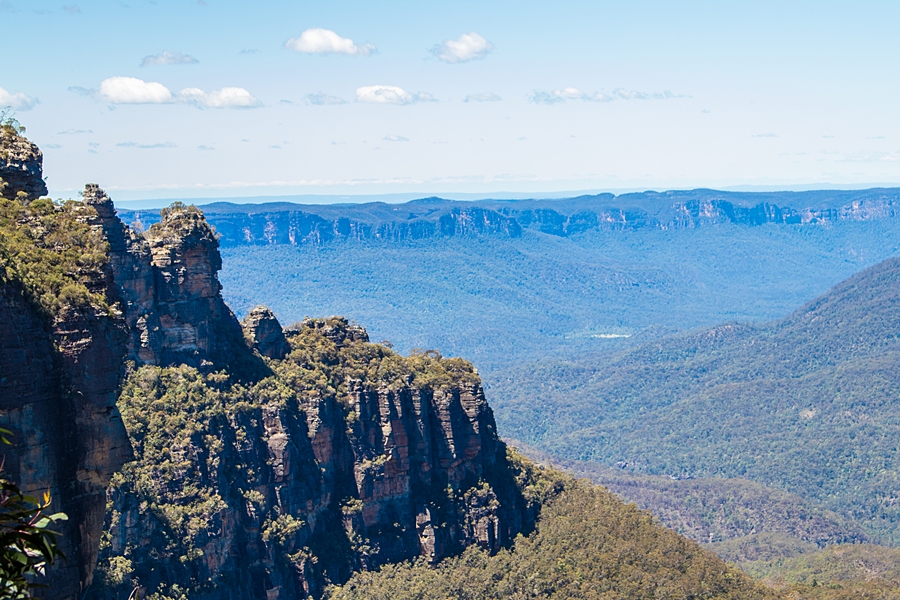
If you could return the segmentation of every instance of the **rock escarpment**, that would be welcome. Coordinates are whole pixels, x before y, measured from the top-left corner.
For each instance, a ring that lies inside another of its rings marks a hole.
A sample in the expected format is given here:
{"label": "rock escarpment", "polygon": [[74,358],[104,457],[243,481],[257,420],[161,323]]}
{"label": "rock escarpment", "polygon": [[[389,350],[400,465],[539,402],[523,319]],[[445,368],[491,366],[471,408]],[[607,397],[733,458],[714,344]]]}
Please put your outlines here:
{"label": "rock escarpment", "polygon": [[[322,245],[337,241],[378,242],[409,242],[467,237],[520,238],[528,231],[559,237],[571,237],[591,231],[617,231],[689,229],[730,224],[749,227],[765,225],[808,225],[893,218],[900,214],[900,189],[758,193],[740,193],[700,189],[691,191],[648,192],[621,195],[603,194],[561,199],[505,201],[501,200],[456,201],[429,197],[399,205],[379,203],[349,205],[315,206],[285,203],[245,204],[215,203],[204,207],[207,218],[220,234],[222,246]],[[156,213],[130,212],[123,217],[128,221],[157,222]]]}
{"label": "rock escarpment", "polygon": [[[317,597],[329,582],[343,582],[355,571],[419,556],[432,563],[474,544],[494,552],[534,525],[537,507],[523,498],[472,365],[431,352],[405,358],[369,341],[365,330],[340,318],[306,320],[285,332],[269,309],[256,309],[242,327],[221,299],[217,272],[221,266],[217,237],[198,209],[177,204],[164,211],[160,221],[141,234],[123,225],[100,187],[87,185],[83,201],[57,206],[45,200],[3,205],[3,258],[11,276],[0,281],[0,419],[18,441],[7,457],[8,475],[33,494],[50,489],[57,507],[71,516],[62,542],[70,560],[51,569],[49,598],[73,598],[86,593],[100,552],[100,566],[89,593],[96,597],[128,596],[135,587],[161,598],[180,596],[183,591],[211,599]],[[60,287],[53,278],[41,279],[48,255],[24,265],[17,262],[24,241],[62,253],[57,275],[70,282]]]}
{"label": "rock escarpment", "polygon": [[9,123],[0,124],[0,195],[8,199],[13,199],[22,193],[27,200],[33,200],[46,195],[48,190],[42,176],[43,155],[40,149],[20,134],[25,130]]}
{"label": "rock escarpment", "polygon": [[220,295],[221,286],[216,275],[221,268],[217,236],[197,208],[178,204],[162,211],[161,220],[141,234],[124,225],[116,215],[112,201],[96,184],[88,184],[83,195],[85,203],[97,212],[100,224],[110,245],[110,263],[129,332],[128,356],[138,364],[168,365],[185,364],[198,367],[247,366],[255,361],[243,342],[242,330]]}
{"label": "rock escarpment", "polygon": [[272,374],[251,384],[230,384],[220,373],[203,374],[191,367],[137,369],[129,378],[120,402],[138,457],[111,486],[108,531],[99,577],[106,585],[93,593],[110,598],[139,586],[146,592],[174,596],[177,586],[210,599],[319,597],[327,583],[344,581],[355,571],[420,556],[433,563],[474,543],[492,552],[533,526],[537,508],[522,497],[476,373],[467,362],[430,353],[403,358],[369,341],[364,330],[339,318],[306,321],[288,331],[289,355],[267,362]]}
{"label": "rock escarpment", "polygon": [[[14,446],[3,450],[5,475],[33,497],[49,491],[53,499],[52,510],[63,510],[70,518],[63,526],[61,547],[68,558],[48,571],[49,598],[75,598],[83,593],[94,573],[106,506],[106,488],[112,475],[134,456],[116,404],[127,360],[139,365],[192,365],[207,371],[233,365],[235,377],[252,376],[265,370],[261,359],[247,347],[239,324],[221,298],[216,273],[221,266],[215,235],[198,211],[180,205],[167,212],[163,221],[142,236],[121,224],[109,199],[96,185],[87,185],[83,201],[59,205],[29,197],[34,189],[16,184],[14,199],[0,199],[0,424],[11,432]],[[21,137],[14,146],[24,148],[29,143]]]}
{"label": "rock escarpment", "polygon": [[101,237],[88,225],[94,213],[82,206],[55,207],[46,199],[27,206],[19,202],[0,199],[0,425],[11,432],[12,447],[2,447],[4,476],[17,483],[26,494],[39,497],[44,491],[52,494],[52,509],[66,512],[70,519],[61,525],[61,548],[69,559],[49,571],[50,598],[76,598],[90,582],[97,556],[106,503],[105,489],[113,473],[131,458],[131,447],[115,403],[124,367],[126,336],[122,316],[105,301],[115,295]]}

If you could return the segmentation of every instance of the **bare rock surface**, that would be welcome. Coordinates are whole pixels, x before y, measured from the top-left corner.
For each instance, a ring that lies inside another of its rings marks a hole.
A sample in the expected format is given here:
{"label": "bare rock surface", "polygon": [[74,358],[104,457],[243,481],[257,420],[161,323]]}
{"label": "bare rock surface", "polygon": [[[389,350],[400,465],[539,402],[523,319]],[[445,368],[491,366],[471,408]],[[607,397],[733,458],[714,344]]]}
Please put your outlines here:
{"label": "bare rock surface", "polygon": [[38,146],[28,140],[13,126],[5,124],[0,126],[0,180],[7,185],[0,184],[0,195],[9,199],[15,198],[18,193],[23,193],[29,201],[44,196],[49,192],[43,178],[43,155]]}
{"label": "bare rock surface", "polygon": [[278,359],[283,359],[290,350],[289,345],[279,322],[272,311],[264,306],[258,306],[250,311],[242,324],[246,335],[256,349],[265,357]]}

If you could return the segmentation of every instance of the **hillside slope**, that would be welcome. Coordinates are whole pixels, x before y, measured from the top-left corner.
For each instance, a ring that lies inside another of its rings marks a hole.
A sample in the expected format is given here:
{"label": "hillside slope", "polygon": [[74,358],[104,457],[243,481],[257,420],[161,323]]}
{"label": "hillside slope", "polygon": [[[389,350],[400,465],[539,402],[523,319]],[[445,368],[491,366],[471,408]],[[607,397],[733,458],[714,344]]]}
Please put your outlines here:
{"label": "hillside slope", "polygon": [[570,458],[590,460],[636,472],[684,477],[742,477],[797,494],[853,520],[884,541],[899,541],[900,509],[895,500],[900,492],[900,411],[895,400],[900,394],[900,259],[889,259],[856,275],[783,320],[769,325],[726,324],[715,328],[649,342],[613,360],[578,365],[589,374],[573,384],[563,371],[538,373],[548,392],[538,397],[499,394],[498,411],[505,432],[549,452]]}
{"label": "hillside slope", "polygon": [[682,599],[720,599],[749,600],[781,597],[776,593],[754,582],[697,545],[656,524],[651,517],[599,487],[567,481],[563,492],[546,505],[535,534],[518,538],[512,548],[491,556],[474,548],[433,568],[421,562],[389,566],[376,573],[358,573],[344,586],[330,589],[328,597],[334,600],[457,600],[544,598],[559,600],[578,597],[586,600],[675,598]]}

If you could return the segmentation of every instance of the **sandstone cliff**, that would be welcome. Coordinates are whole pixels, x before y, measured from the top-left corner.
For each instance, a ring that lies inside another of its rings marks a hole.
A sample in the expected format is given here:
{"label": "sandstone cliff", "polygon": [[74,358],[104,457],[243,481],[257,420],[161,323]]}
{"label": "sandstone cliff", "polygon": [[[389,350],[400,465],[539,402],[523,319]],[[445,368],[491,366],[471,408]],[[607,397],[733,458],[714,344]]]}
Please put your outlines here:
{"label": "sandstone cliff", "polygon": [[16,198],[17,194],[22,194],[28,201],[46,195],[48,191],[42,176],[43,154],[37,146],[21,135],[25,130],[12,123],[2,123],[0,127],[0,196],[10,199]]}
{"label": "sandstone cliff", "polygon": [[84,203],[97,211],[99,224],[109,244],[110,262],[117,294],[120,299],[129,333],[128,358],[139,364],[168,365],[186,364],[197,367],[261,368],[261,363],[244,344],[242,330],[220,295],[221,286],[216,275],[221,268],[217,236],[196,207],[176,205],[162,211],[161,220],[141,234],[124,225],[116,215],[112,201],[96,184],[88,184],[83,195]]}
{"label": "sandstone cliff", "polygon": [[131,458],[131,447],[115,404],[123,371],[126,343],[125,325],[117,309],[108,305],[116,294],[102,236],[89,224],[96,215],[88,208],[77,203],[59,207],[44,199],[29,204],[0,198],[0,426],[11,431],[12,446],[0,448],[4,461],[4,475],[17,483],[28,495],[39,496],[49,490],[53,500],[53,510],[63,510],[71,519],[62,525],[61,548],[69,559],[49,572],[50,597],[77,598],[90,582],[96,560],[106,505],[105,490],[112,474]]}
{"label": "sandstone cliff", "polygon": [[[318,596],[327,582],[343,582],[355,571],[420,556],[433,563],[475,543],[493,552],[533,526],[537,508],[523,500],[476,374],[469,363],[429,353],[402,359],[383,346],[370,344],[364,330],[339,318],[308,320],[288,331],[289,355],[267,362],[272,374],[251,384],[231,384],[223,373],[203,374],[191,367],[144,367],[130,374],[119,402],[139,459],[116,477],[110,491],[110,509],[99,578],[105,584],[93,592],[109,599],[128,592],[135,586],[170,598],[186,588],[205,598],[282,598]],[[249,321],[247,333],[252,344],[257,341]]]}
{"label": "sandstone cliff", "polygon": [[[13,431],[17,443],[6,455],[6,474],[32,493],[51,491],[56,507],[71,516],[62,541],[69,560],[50,569],[48,598],[75,598],[89,588],[95,597],[127,596],[135,586],[162,599],[190,590],[194,598],[271,598],[317,596],[328,582],[343,582],[355,571],[418,556],[432,563],[475,543],[493,552],[533,526],[538,507],[523,500],[475,370],[466,362],[429,353],[403,358],[369,341],[365,330],[340,318],[308,320],[285,331],[268,308],[254,310],[242,327],[222,300],[217,275],[221,265],[216,234],[197,208],[174,204],[144,233],[121,223],[108,196],[96,185],[87,185],[83,201],[58,205],[21,194],[2,205],[0,247],[4,268],[0,283],[0,425]],[[99,578],[93,575],[100,551]]]}
{"label": "sandstone cliff", "polygon": [[[783,225],[813,225],[846,221],[862,221],[896,217],[900,211],[900,189],[790,193],[738,193],[701,190],[614,195],[602,194],[563,199],[510,201],[488,200],[458,202],[436,198],[427,198],[398,205],[378,203],[350,205],[316,206],[285,203],[245,204],[216,203],[203,207],[207,218],[221,236],[221,242],[224,247],[251,245],[321,245],[340,240],[406,242],[415,240],[487,236],[517,238],[529,231],[560,237],[574,236],[589,231],[657,229],[686,229],[727,224],[752,227],[768,224]],[[123,213],[126,221],[156,222],[159,217],[155,212],[128,212]]]}

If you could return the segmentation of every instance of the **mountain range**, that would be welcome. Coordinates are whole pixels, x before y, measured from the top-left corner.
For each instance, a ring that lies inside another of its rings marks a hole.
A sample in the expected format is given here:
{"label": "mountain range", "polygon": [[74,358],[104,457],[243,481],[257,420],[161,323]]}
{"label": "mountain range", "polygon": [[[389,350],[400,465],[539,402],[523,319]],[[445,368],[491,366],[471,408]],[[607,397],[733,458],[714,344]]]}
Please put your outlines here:
{"label": "mountain range", "polygon": [[[431,198],[415,204],[405,227],[394,221],[340,219],[293,240],[290,209],[286,244],[275,222],[272,239],[261,244],[241,214],[229,211],[219,234],[199,208],[177,203],[129,228],[100,187],[88,184],[81,200],[56,203],[40,197],[40,151],[9,125],[0,131],[18,150],[0,156],[0,175],[15,171],[0,203],[0,417],[14,443],[5,453],[4,474],[30,493],[49,489],[54,508],[70,514],[60,533],[69,559],[48,569],[49,598],[143,596],[154,600],[322,597],[340,598],[503,597],[658,598],[890,597],[896,586],[898,533],[897,360],[900,356],[900,259],[890,258],[896,225],[890,190],[838,193],[801,209],[708,191],[571,200],[569,214],[539,204],[458,207]],[[437,350],[373,343],[366,329],[343,317],[318,315],[285,327],[268,307],[242,308],[240,322],[223,297],[218,274],[228,263],[244,294],[289,298],[300,287],[355,294],[358,301],[401,299],[384,319],[407,316],[399,335],[423,322],[426,343],[438,330],[459,345],[489,349],[476,357],[494,380],[485,388],[475,365]],[[839,274],[876,262],[780,320],[703,325],[731,310],[770,313]],[[599,482],[638,505],[628,505],[610,491],[526,459],[499,438],[514,436],[523,452]],[[747,294],[773,282],[770,304],[755,305]],[[443,323],[419,305],[459,311]],[[774,588],[753,581],[712,553],[735,562]]]}

